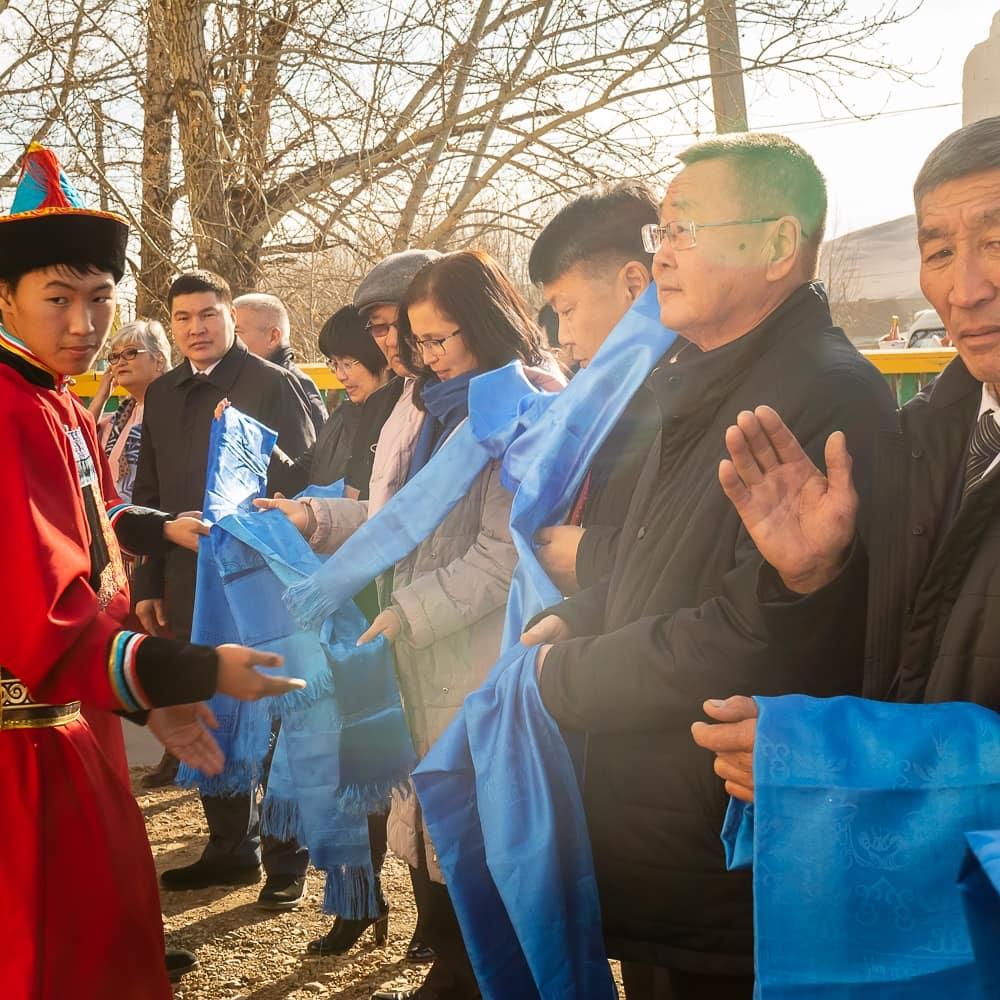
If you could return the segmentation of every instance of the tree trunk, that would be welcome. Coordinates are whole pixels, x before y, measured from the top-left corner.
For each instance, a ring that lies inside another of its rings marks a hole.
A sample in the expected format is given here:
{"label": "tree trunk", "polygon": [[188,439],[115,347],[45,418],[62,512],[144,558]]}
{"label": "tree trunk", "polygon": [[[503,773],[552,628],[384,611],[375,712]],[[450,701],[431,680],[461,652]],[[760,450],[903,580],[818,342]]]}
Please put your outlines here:
{"label": "tree trunk", "polygon": [[141,215],[140,271],[137,282],[136,316],[166,320],[165,299],[174,270],[171,262],[172,233],[171,224],[173,201],[171,193],[172,116],[171,97],[171,79],[164,37],[165,15],[163,0],[150,0],[147,22],[146,76],[143,91],[144,118],[141,175],[142,200]]}
{"label": "tree trunk", "polygon": [[226,184],[227,161],[224,144],[212,99],[213,89],[205,36],[205,4],[196,0],[164,0],[166,16],[166,40],[169,51],[169,64],[174,83],[174,108],[178,123],[178,137],[184,169],[185,187],[193,237],[199,265],[227,277],[233,266],[227,211]]}

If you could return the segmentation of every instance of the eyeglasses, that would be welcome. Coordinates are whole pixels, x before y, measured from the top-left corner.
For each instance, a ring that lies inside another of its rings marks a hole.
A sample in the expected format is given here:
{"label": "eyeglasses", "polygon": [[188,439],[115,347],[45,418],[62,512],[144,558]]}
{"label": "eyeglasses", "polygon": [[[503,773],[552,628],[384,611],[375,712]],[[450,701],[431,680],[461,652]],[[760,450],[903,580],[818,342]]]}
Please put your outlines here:
{"label": "eyeglasses", "polygon": [[383,323],[373,324],[369,322],[366,324],[365,329],[370,335],[376,339],[382,339],[386,337],[390,329],[395,327],[397,323]]}
{"label": "eyeglasses", "polygon": [[655,254],[661,247],[665,238],[673,249],[679,251],[693,248],[696,244],[697,229],[720,228],[741,225],[752,225],[779,221],[780,216],[742,220],[734,220],[709,224],[697,224],[693,221],[673,221],[664,225],[648,224],[642,227],[641,236],[644,248],[649,254]]}
{"label": "eyeglasses", "polygon": [[428,351],[432,356],[443,356],[446,350],[445,345],[447,341],[461,334],[461,329],[457,329],[452,333],[440,338],[426,338],[422,340],[418,340],[412,337],[408,338],[408,342],[412,349],[418,352],[422,355]]}
{"label": "eyeglasses", "polygon": [[131,362],[139,355],[149,353],[147,350],[138,348],[127,348],[119,352],[110,353],[107,358],[109,365],[113,366],[117,364],[121,361]]}
{"label": "eyeglasses", "polygon": [[349,374],[362,363],[358,360],[348,359],[339,359],[331,357],[326,359],[326,362],[331,371],[338,372],[345,374]]}

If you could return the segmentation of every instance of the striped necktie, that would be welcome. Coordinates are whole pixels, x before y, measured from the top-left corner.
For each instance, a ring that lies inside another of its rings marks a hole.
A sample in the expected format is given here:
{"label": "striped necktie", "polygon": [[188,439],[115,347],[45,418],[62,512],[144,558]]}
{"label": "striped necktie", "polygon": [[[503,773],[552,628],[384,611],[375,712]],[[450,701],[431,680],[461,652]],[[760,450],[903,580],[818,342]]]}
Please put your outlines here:
{"label": "striped necktie", "polygon": [[980,416],[973,433],[966,462],[963,498],[979,483],[986,471],[1000,452],[1000,428],[997,424],[994,411],[990,410]]}

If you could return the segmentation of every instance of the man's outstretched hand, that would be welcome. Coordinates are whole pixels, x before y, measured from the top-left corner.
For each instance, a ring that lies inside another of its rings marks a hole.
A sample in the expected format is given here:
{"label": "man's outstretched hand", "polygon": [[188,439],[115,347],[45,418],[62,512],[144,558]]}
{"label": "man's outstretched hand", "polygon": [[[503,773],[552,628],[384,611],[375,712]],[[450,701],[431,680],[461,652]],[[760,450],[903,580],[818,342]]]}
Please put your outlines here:
{"label": "man's outstretched hand", "polygon": [[224,764],[224,756],[216,741],[209,730],[217,728],[218,724],[210,708],[204,702],[151,709],[148,718],[148,727],[169,752],[186,764],[208,775],[214,775],[220,773]]}
{"label": "man's outstretched hand", "polygon": [[218,660],[217,691],[243,701],[255,701],[265,697],[279,696],[293,690],[299,690],[306,686],[305,681],[299,679],[267,675],[255,669],[259,666],[273,668],[283,665],[283,656],[233,644],[225,644],[217,647]]}
{"label": "man's outstretched hand", "polygon": [[716,753],[714,768],[717,775],[724,780],[727,793],[746,802],[752,802],[754,793],[753,755],[758,707],[753,698],[734,696],[722,701],[712,700],[704,702],[703,709],[716,723],[695,722],[692,726],[692,736],[697,745]]}
{"label": "man's outstretched hand", "polygon": [[798,441],[773,408],[762,406],[753,411],[741,411],[736,424],[727,429],[725,441],[731,458],[721,462],[718,479],[764,559],[774,567],[789,590],[805,595],[821,588],[837,576],[853,541],[859,500],[851,478],[852,461],[842,432],[831,434],[825,446],[826,475],[819,471],[806,454]]}

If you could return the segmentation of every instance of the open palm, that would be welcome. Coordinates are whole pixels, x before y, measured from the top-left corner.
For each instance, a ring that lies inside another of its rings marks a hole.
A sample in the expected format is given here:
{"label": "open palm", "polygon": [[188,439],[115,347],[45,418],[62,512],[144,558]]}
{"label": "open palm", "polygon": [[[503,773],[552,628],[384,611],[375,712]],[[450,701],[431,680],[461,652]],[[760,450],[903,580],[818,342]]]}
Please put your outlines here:
{"label": "open palm", "polygon": [[181,761],[206,774],[213,775],[220,772],[224,763],[224,756],[209,729],[216,728],[218,724],[210,708],[205,703],[196,703],[157,708],[150,711],[148,719],[149,728],[166,749]]}
{"label": "open palm", "polygon": [[825,452],[827,475],[818,470],[778,414],[771,408],[763,405],[752,412],[743,411],[726,433],[726,445],[731,457],[720,464],[719,477],[722,486],[763,557],[775,568],[788,588],[801,594],[815,591],[835,577],[854,538],[858,499],[851,477],[851,460],[843,433],[836,432],[827,440]]}

